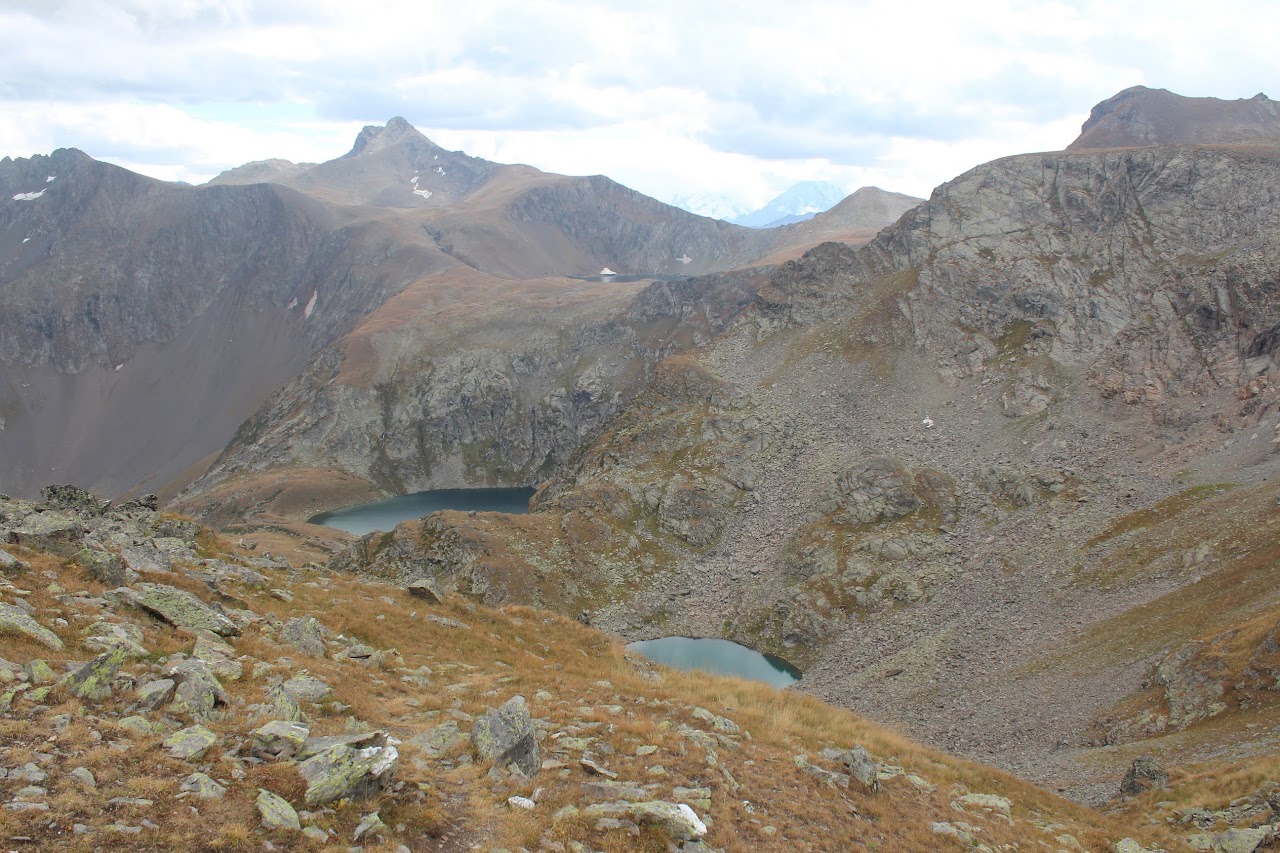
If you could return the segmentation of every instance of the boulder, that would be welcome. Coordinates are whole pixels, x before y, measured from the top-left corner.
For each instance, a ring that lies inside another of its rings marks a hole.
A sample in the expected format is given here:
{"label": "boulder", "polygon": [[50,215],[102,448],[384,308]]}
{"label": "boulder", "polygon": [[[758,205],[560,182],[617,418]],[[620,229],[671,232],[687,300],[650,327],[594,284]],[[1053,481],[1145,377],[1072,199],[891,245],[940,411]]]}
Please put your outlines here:
{"label": "boulder", "polygon": [[138,695],[137,708],[144,710],[156,710],[172,699],[177,683],[172,679],[166,678],[149,682],[136,690]]}
{"label": "boulder", "polygon": [[1121,783],[1119,792],[1126,796],[1136,796],[1152,788],[1163,788],[1168,784],[1169,776],[1154,759],[1148,756],[1141,756],[1133,761]]}
{"label": "boulder", "polygon": [[1215,853],[1252,853],[1264,845],[1272,834],[1270,827],[1257,827],[1253,828],[1231,828],[1224,831],[1216,838]]}
{"label": "boulder", "polygon": [[414,597],[422,599],[431,604],[439,605],[444,603],[444,599],[442,594],[439,589],[433,581],[423,579],[410,583],[406,588],[407,592]]}
{"label": "boulder", "polygon": [[4,550],[0,549],[0,572],[15,572],[25,567],[24,564],[11,554]]}
{"label": "boulder", "polygon": [[319,754],[340,745],[348,746],[356,749],[382,745],[386,736],[380,731],[373,731],[346,735],[308,737],[296,755],[297,760],[303,760]]}
{"label": "boulder", "polygon": [[877,763],[865,748],[855,745],[852,749],[840,751],[832,758],[842,763],[851,777],[861,783],[869,790],[874,792],[879,790],[879,780]]}
{"label": "boulder", "polygon": [[36,641],[53,650],[62,650],[64,644],[53,632],[40,625],[22,609],[11,605],[0,603],[0,635],[16,635],[23,636]]}
{"label": "boulder", "polygon": [[300,774],[307,783],[305,798],[309,806],[322,805],[343,798],[361,798],[375,795],[392,780],[398,761],[398,752],[394,746],[385,744],[385,736],[382,744],[358,749],[343,745],[332,748],[304,761],[299,767]]}
{"label": "boulder", "polygon": [[201,725],[194,725],[175,732],[164,739],[163,744],[169,751],[170,755],[178,759],[189,760],[197,759],[217,742],[217,734]]}
{"label": "boulder", "polygon": [[186,777],[180,785],[179,792],[192,794],[199,799],[221,799],[225,794],[226,788],[204,773],[196,772]]}
{"label": "boulder", "polygon": [[207,721],[212,718],[215,708],[229,703],[230,698],[204,661],[193,659],[180,659],[166,665],[162,673],[175,681],[176,687],[171,710],[176,713],[187,715],[197,722]]}
{"label": "boulder", "polygon": [[301,831],[301,826],[299,817],[295,809],[284,799],[264,789],[260,789],[256,802],[261,821],[261,825],[268,830],[284,830]]}
{"label": "boulder", "polygon": [[707,827],[688,805],[657,800],[632,803],[617,803],[587,806],[582,812],[588,819],[613,818],[625,817],[642,826],[651,826],[660,830],[672,840],[677,842],[698,841],[706,835]]}
{"label": "boulder", "polygon": [[235,649],[215,633],[198,629],[196,642],[192,654],[193,658],[203,661],[216,677],[233,681],[237,680],[243,675],[243,666],[235,657]]}
{"label": "boulder", "polygon": [[268,723],[256,730],[252,735],[250,753],[256,757],[266,759],[288,759],[298,754],[310,735],[310,728],[305,724],[297,722],[276,720]]}
{"label": "boulder", "polygon": [[69,560],[79,566],[90,579],[108,586],[118,587],[136,580],[136,572],[132,572],[120,555],[98,548],[85,547],[78,550]]}
{"label": "boulder", "polygon": [[416,747],[426,755],[432,758],[439,758],[467,737],[461,731],[456,721],[450,720],[433,727],[410,738],[407,742]]}
{"label": "boulder", "polygon": [[313,617],[307,616],[288,620],[280,630],[280,641],[309,656],[316,657],[324,657],[326,650],[323,626]]}
{"label": "boulder", "polygon": [[63,688],[74,695],[91,700],[102,700],[110,697],[112,690],[112,682],[119,670],[131,656],[125,648],[115,648],[100,654],[63,678],[60,683]]}
{"label": "boulder", "polygon": [[280,720],[297,721],[304,721],[306,716],[292,696],[280,685],[275,685],[267,690],[267,707],[271,715]]}
{"label": "boulder", "polygon": [[283,689],[295,702],[318,702],[323,701],[331,696],[333,690],[324,682],[304,671],[295,675],[283,683]]}
{"label": "boulder", "polygon": [[110,505],[110,501],[101,501],[85,489],[72,485],[48,485],[41,489],[41,498],[43,506],[49,509],[64,510],[78,514],[101,515]]}
{"label": "boulder", "polygon": [[111,599],[125,603],[147,612],[176,627],[207,630],[221,636],[234,636],[240,632],[234,622],[208,605],[192,593],[162,584],[143,583],[132,587],[122,587],[107,594]]}
{"label": "boulder", "polygon": [[504,768],[513,763],[527,776],[531,777],[537,773],[541,766],[541,752],[526,701],[523,696],[514,696],[497,709],[492,709],[475,719],[471,735],[473,748],[480,759],[493,761],[496,766]]}
{"label": "boulder", "polygon": [[76,518],[64,512],[49,511],[35,513],[26,517],[20,525],[11,529],[9,535],[9,543],[21,545],[35,550],[47,552],[63,558],[70,558],[81,548],[85,529],[82,523]]}

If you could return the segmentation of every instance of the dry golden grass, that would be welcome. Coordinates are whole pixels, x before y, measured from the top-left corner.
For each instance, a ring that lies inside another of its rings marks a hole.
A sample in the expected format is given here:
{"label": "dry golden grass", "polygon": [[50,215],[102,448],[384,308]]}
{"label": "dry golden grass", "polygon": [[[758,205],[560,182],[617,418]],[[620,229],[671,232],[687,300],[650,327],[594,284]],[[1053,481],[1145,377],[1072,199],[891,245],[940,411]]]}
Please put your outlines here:
{"label": "dry golden grass", "polygon": [[[254,802],[258,788],[267,788],[301,807],[305,786],[289,761],[242,765],[223,756],[224,750],[242,748],[258,724],[243,709],[263,700],[269,681],[304,668],[333,687],[333,701],[308,708],[314,734],[341,734],[353,718],[402,740],[399,776],[407,793],[422,790],[424,799],[384,792],[376,801],[342,804],[314,820],[345,846],[363,815],[378,809],[397,842],[419,850],[538,846],[541,838],[585,841],[594,849],[610,851],[663,850],[665,843],[649,828],[636,839],[623,832],[600,833],[582,816],[553,825],[550,817],[563,805],[591,803],[581,785],[594,779],[577,763],[579,752],[558,753],[555,737],[544,741],[544,757],[564,760],[565,768],[544,771],[528,784],[497,781],[460,746],[440,761],[422,759],[408,739],[445,720],[478,714],[522,693],[551,732],[579,732],[608,744],[596,757],[626,781],[660,784],[653,796],[670,799],[674,785],[712,789],[710,845],[728,850],[935,850],[952,844],[929,831],[929,821],[965,820],[981,827],[985,844],[1033,844],[1048,837],[1033,822],[1042,819],[1063,824],[1089,849],[1104,849],[1107,841],[1138,834],[1129,822],[1100,815],[999,772],[933,752],[815,698],[742,680],[666,670],[635,661],[611,638],[563,617],[524,607],[482,608],[455,597],[442,606],[429,606],[396,587],[351,578],[268,571],[272,586],[292,589],[294,601],[283,602],[266,590],[228,582],[222,590],[262,616],[284,619],[311,613],[332,631],[392,654],[379,666],[303,655],[252,627],[231,641],[246,666],[242,679],[222,682],[234,704],[211,724],[222,740],[195,765],[168,757],[159,735],[137,737],[115,724],[132,701],[127,691],[95,707],[57,695],[45,711],[21,703],[0,724],[3,763],[20,765],[56,744],[59,768],[87,767],[99,782],[87,792],[64,776],[51,777],[49,803],[59,829],[54,836],[31,816],[1,814],[0,832],[34,835],[72,850],[101,846],[104,836],[72,837],[66,830],[74,821],[101,825],[106,817],[132,823],[146,816],[161,824],[160,832],[110,838],[112,849],[246,850],[262,844]],[[878,794],[826,786],[794,765],[797,753],[834,770],[817,756],[824,746],[847,747],[856,744],[928,780],[933,789],[921,789],[902,778],[890,779]],[[72,623],[60,632],[74,656],[84,621],[32,581],[38,571],[55,571],[68,591],[99,589],[55,561],[44,561],[21,577],[43,621],[61,613]],[[736,747],[721,745],[714,758],[679,734],[680,727],[707,728],[690,713],[698,706],[734,720],[744,731]],[[1015,824],[957,812],[949,802],[963,790],[1008,796],[1014,803]],[[149,650],[190,653],[195,637],[134,612],[118,614],[143,628]],[[178,796],[178,783],[197,766],[230,786],[224,800],[196,801]],[[151,798],[151,808],[109,811],[106,801],[119,796]],[[506,797],[532,794],[539,787],[543,793],[535,812],[510,809]],[[209,598],[205,584],[176,575],[157,579]],[[13,643],[4,656],[21,662],[49,651]],[[73,724],[50,743],[52,715],[73,713]],[[274,840],[295,850],[323,848],[285,835]],[[427,620],[428,612],[468,624],[461,630]],[[430,687],[401,679],[427,666]],[[255,660],[273,663],[266,677],[253,678]],[[140,675],[159,664],[143,660],[125,668]],[[635,755],[642,744],[658,747],[652,756]]]}

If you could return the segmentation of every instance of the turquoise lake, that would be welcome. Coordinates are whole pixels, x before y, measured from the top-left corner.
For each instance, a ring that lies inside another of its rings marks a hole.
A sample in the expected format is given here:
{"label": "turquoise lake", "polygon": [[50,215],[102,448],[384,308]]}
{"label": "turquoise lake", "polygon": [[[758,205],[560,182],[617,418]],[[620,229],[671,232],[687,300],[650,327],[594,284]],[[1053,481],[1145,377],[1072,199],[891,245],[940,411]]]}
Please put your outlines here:
{"label": "turquoise lake", "polygon": [[528,503],[535,489],[523,488],[508,488],[439,489],[414,493],[319,514],[310,519],[310,523],[320,524],[340,529],[356,535],[363,535],[377,530],[389,531],[402,521],[419,518],[439,510],[451,510],[523,514],[529,511]]}
{"label": "turquoise lake", "polygon": [[626,647],[657,663],[685,670],[702,670],[724,675],[736,676],[764,682],[776,687],[785,687],[798,681],[803,673],[779,657],[758,652],[740,644],[722,639],[706,638],[668,637],[631,643]]}

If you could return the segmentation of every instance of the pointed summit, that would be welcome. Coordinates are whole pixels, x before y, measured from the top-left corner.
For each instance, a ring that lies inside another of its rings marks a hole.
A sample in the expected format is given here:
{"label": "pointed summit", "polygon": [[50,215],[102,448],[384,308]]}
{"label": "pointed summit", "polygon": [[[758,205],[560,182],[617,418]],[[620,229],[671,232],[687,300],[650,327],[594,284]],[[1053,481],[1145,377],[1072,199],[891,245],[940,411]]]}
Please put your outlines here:
{"label": "pointed summit", "polygon": [[424,143],[432,150],[443,150],[402,117],[396,116],[390,119],[385,126],[369,125],[364,127],[357,137],[352,149],[342,157],[348,158],[360,155],[370,150],[379,150],[401,140],[409,139],[420,144]]}

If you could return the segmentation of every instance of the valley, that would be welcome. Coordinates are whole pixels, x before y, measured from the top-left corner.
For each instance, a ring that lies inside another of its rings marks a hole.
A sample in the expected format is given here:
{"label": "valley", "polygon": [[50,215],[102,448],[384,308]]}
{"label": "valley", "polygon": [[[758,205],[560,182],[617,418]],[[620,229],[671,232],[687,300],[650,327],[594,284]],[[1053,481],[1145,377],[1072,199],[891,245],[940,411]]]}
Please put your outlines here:
{"label": "valley", "polygon": [[[1276,838],[1280,603],[1274,578],[1280,506],[1280,130],[1267,97],[1225,102],[1136,87],[1099,104],[1070,146],[984,162],[936,188],[926,201],[866,187],[808,221],[754,230],[673,209],[602,177],[570,178],[442,150],[401,118],[363,130],[349,154],[323,164],[251,163],[198,188],[151,182],[72,151],[0,164],[0,342],[0,485],[16,494],[0,519],[17,594],[69,645],[85,606],[144,629],[148,654],[186,655],[185,635],[138,618],[125,604],[143,574],[221,605],[252,639],[235,641],[269,673],[292,664],[280,626],[308,615],[333,629],[304,654],[334,680],[362,678],[346,644],[368,645],[386,702],[378,709],[347,696],[317,717],[326,733],[353,707],[366,728],[407,740],[448,717],[468,723],[518,693],[535,703],[534,741],[584,746],[516,773],[472,744],[418,754],[412,779],[431,806],[384,833],[387,849],[499,849],[851,849],[821,832],[879,849],[1262,850]],[[654,668],[620,645],[666,637],[721,638],[779,657],[804,674],[787,692]],[[534,488],[527,514],[446,508],[359,536],[311,522],[319,513],[430,489]],[[231,749],[213,763],[288,792],[289,764],[247,765],[249,678],[213,726]],[[86,577],[86,556],[29,532],[64,511],[84,518],[88,551],[122,555],[134,576]],[[45,481],[75,482],[119,500],[154,491],[177,516],[113,517],[114,508],[34,494]],[[616,802],[650,803],[676,765],[674,799],[707,785],[701,833]],[[85,696],[21,703],[38,682],[24,669],[9,730],[32,742],[52,712],[74,714]],[[158,568],[131,563],[137,548],[177,525],[190,547]],[[427,707],[397,695],[444,666],[450,686]],[[674,706],[702,709],[703,733],[673,735]],[[125,234],[102,211],[123,203],[147,214]],[[312,823],[348,834],[362,815],[340,809]],[[482,621],[487,629],[454,643],[439,631]],[[120,717],[130,686],[119,683],[101,699]],[[58,171],[43,197],[19,199],[42,173]],[[381,794],[385,809],[407,809],[405,787]],[[789,781],[759,795],[772,763]],[[768,832],[752,808],[785,810]],[[651,742],[674,755],[653,773]],[[127,680],[149,680],[144,654]],[[861,771],[855,741],[875,754]]]}

